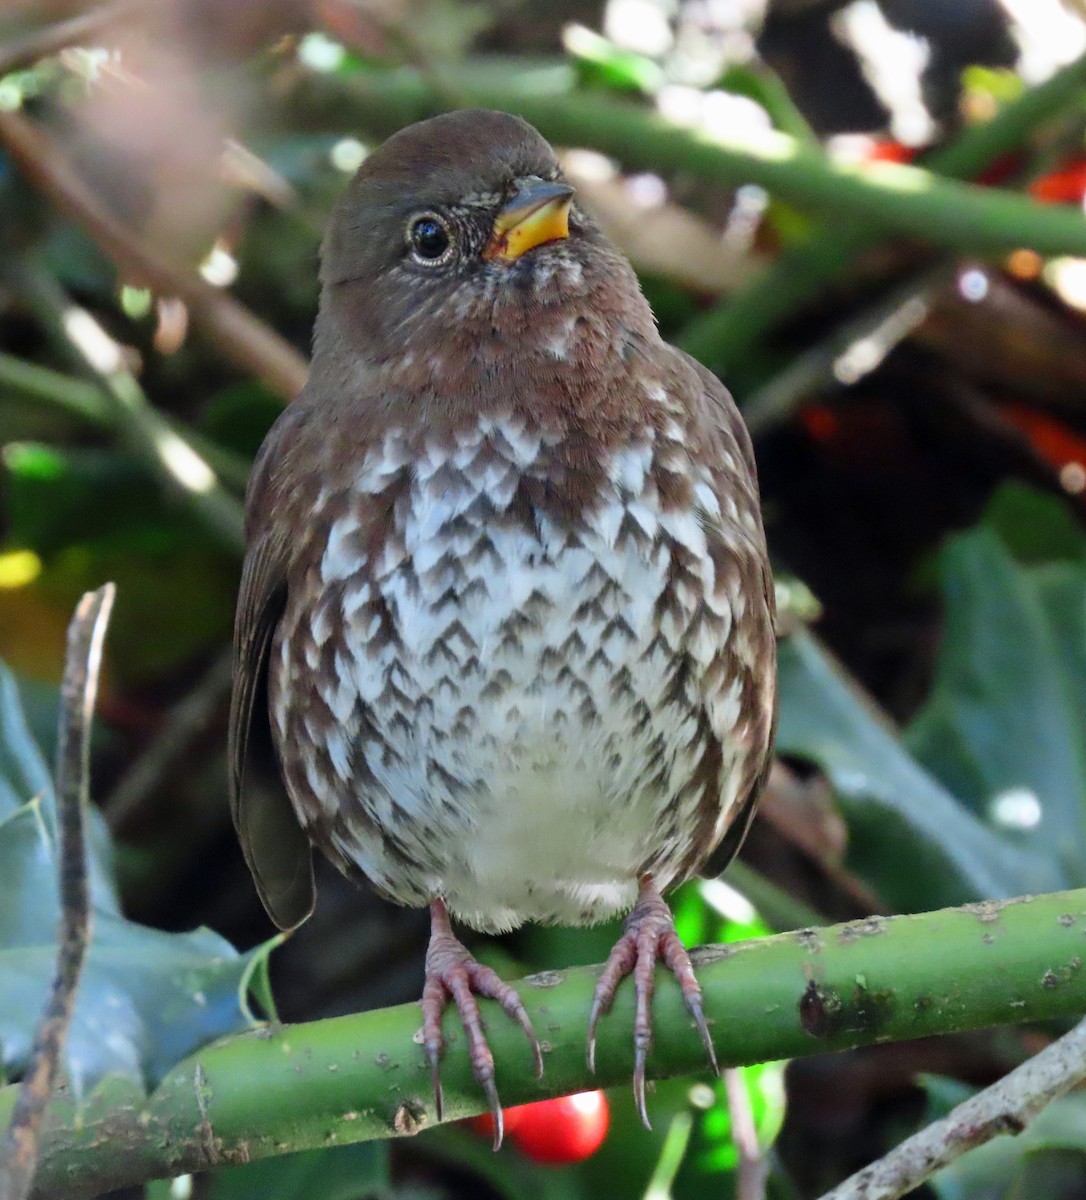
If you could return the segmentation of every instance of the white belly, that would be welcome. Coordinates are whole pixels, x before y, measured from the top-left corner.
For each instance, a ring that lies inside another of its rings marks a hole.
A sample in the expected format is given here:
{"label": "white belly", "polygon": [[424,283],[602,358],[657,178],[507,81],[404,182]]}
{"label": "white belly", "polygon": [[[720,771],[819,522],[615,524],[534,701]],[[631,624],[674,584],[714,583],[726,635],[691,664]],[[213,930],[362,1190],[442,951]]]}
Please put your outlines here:
{"label": "white belly", "polygon": [[[544,529],[539,536],[490,529],[486,535],[493,549],[472,562],[472,549],[454,544],[455,561],[446,559],[441,538],[427,542],[413,555],[410,568],[391,571],[382,590],[395,614],[407,654],[400,656],[395,685],[423,717],[397,733],[383,717],[379,695],[373,696],[375,718],[397,749],[395,759],[373,761],[374,774],[410,819],[451,848],[428,883],[458,917],[473,925],[507,929],[527,919],[574,923],[602,919],[632,904],[638,870],[652,856],[660,836],[660,813],[694,769],[696,712],[681,714],[663,701],[671,674],[667,645],[655,635],[653,608],[667,577],[669,552],[662,543],[650,554],[639,540],[618,548],[603,541],[569,549],[565,535]],[[354,662],[354,686],[365,695],[370,667],[364,656]],[[452,590],[460,598],[445,611],[438,602]],[[660,713],[637,731],[638,715]],[[625,691],[614,694],[620,672]]]}

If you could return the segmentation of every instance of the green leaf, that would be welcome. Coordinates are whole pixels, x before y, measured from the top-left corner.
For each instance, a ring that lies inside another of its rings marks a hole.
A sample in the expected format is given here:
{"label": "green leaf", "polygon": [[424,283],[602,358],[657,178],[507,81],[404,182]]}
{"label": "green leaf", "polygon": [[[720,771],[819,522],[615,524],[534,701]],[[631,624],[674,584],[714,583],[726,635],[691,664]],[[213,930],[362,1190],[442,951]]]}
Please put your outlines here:
{"label": "green leaf", "polygon": [[564,39],[567,52],[576,64],[579,82],[588,85],[597,85],[613,91],[654,95],[664,81],[664,74],[661,67],[651,58],[619,47],[608,39],[580,25],[573,25],[566,30]]}
{"label": "green leaf", "polygon": [[1008,482],[998,488],[989,501],[984,512],[983,524],[996,532],[1015,558],[1022,563],[1045,563],[1068,560],[1086,563],[1086,535],[1079,520],[1064,501],[1054,496],[1016,482]]}
{"label": "green leaf", "polygon": [[[55,842],[55,802],[51,774],[31,734],[15,677],[0,661],[0,830],[9,820],[23,813],[29,803],[37,804],[37,818],[43,825],[50,842]],[[92,902],[100,911],[119,913],[119,904],[112,876],[112,852],[105,824],[98,810],[92,808],[87,820],[88,867]],[[13,877],[0,868],[0,880],[5,881],[1,894],[8,908],[8,887]],[[38,900],[31,891],[29,897],[32,908]],[[0,930],[7,914],[0,913]],[[51,892],[55,898],[58,889],[54,886]]]}
{"label": "green leaf", "polygon": [[1045,585],[1037,569],[1018,565],[994,531],[982,527],[953,539],[944,550],[941,563],[946,610],[944,634],[931,696],[911,725],[906,741],[913,753],[979,815],[1006,829],[1006,838],[1041,849],[1063,868],[1061,886],[1074,886],[1086,877],[1082,859],[1086,843],[1086,746],[1082,668],[1084,660],[1082,607],[1086,602],[1086,565],[1068,563],[1047,570]]}
{"label": "green leaf", "polygon": [[777,750],[814,762],[824,771],[834,788],[850,826],[849,864],[898,911],[914,911],[973,900],[1056,890],[1067,885],[1062,870],[1041,850],[1011,843],[958,802],[954,795],[910,755],[884,717],[864,698],[809,635],[800,632],[779,647],[781,708]]}
{"label": "green leaf", "polygon": [[1086,571],[1066,564],[1055,564],[1036,571],[1034,582],[1057,649],[1057,655],[1065,679],[1080,685],[1070,687],[1069,698],[1074,709],[1078,743],[1082,743],[1086,736],[1086,673]]}
{"label": "green leaf", "polygon": [[[168,934],[127,921],[120,913],[112,879],[108,837],[98,813],[90,811],[88,847],[93,909],[92,938],[66,1047],[66,1070],[74,1090],[81,1095],[105,1075],[120,1074],[146,1087],[155,1084],[175,1062],[211,1040],[255,1023],[245,999],[254,975],[259,975],[274,941],[241,956],[219,936],[206,928],[185,934]],[[51,980],[56,954],[56,932],[60,916],[55,833],[55,800],[50,775],[29,734],[11,673],[0,664],[0,980],[0,1071],[9,1078],[17,1078],[25,1068],[36,1021]]]}

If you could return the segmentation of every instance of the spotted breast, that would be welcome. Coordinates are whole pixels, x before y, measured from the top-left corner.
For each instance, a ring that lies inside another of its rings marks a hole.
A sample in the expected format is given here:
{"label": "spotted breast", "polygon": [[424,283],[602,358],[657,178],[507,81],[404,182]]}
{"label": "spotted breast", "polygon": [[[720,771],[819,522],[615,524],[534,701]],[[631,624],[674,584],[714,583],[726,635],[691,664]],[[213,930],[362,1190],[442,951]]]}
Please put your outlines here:
{"label": "spotted breast", "polygon": [[[303,557],[275,638],[270,669],[271,710],[279,743],[301,749],[286,774],[296,813],[312,839],[348,872],[359,871],[398,902],[421,905],[440,895],[453,913],[476,928],[503,931],[529,920],[583,925],[631,908],[643,875],[665,888],[691,874],[733,821],[762,764],[773,704],[756,665],[771,635],[768,610],[751,624],[747,597],[764,561],[756,509],[716,477],[734,473],[743,445],[724,446],[711,466],[696,465],[688,412],[670,401],[665,381],[642,381],[637,427],[571,446],[567,429],[497,408],[442,434],[389,428],[354,471],[317,497],[309,525],[323,548]],[[595,481],[592,499],[571,512],[560,487],[580,455],[579,475]],[[755,581],[755,596],[766,596],[765,578]]]}

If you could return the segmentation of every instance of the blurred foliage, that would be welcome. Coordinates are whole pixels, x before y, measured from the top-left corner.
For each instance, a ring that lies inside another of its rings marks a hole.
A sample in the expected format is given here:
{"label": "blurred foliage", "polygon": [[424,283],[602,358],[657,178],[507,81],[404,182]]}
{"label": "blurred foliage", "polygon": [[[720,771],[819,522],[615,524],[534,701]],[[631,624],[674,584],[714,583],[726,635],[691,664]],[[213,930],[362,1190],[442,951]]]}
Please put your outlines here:
{"label": "blurred foliage", "polygon": [[[192,1045],[248,1021],[244,989],[264,961],[266,929],[227,824],[222,695],[213,668],[229,639],[239,560],[204,523],[194,489],[164,476],[71,332],[75,306],[91,315],[182,445],[212,463],[228,503],[240,504],[245,470],[282,401],[235,365],[229,333],[209,331],[94,244],[86,214],[50,203],[5,144],[8,112],[47,132],[39,154],[72,165],[102,208],[186,278],[201,269],[304,354],[316,304],[319,234],[330,205],[369,146],[425,109],[459,104],[466,82],[526,103],[550,96],[565,102],[569,176],[638,269],[664,332],[721,364],[741,404],[760,397],[756,439],[771,547],[788,593],[818,601],[782,604],[780,772],[740,865],[768,912],[850,917],[1086,883],[1086,539],[1083,522],[1086,475],[1086,261],[1065,254],[965,257],[972,192],[951,193],[961,208],[939,214],[941,251],[885,231],[910,227],[910,191],[878,194],[882,226],[836,216],[827,179],[840,164],[905,163],[979,181],[1016,201],[1079,185],[1086,128],[1079,63],[1054,76],[1043,104],[1024,84],[1013,41],[1031,47],[1030,78],[1044,77],[1086,44],[1070,3],[1045,28],[988,3],[884,4],[885,45],[864,42],[842,4],[753,4],[675,5],[646,0],[455,3],[451,0],[260,0],[220,6],[192,0],[81,32],[78,47],[33,46],[76,6],[21,0],[0,14],[0,652],[16,673],[32,737],[7,674],[0,681],[0,1041],[5,1072],[17,1077],[48,969],[56,913],[51,790],[36,744],[50,746],[65,624],[77,595],[111,577],[118,585],[96,744],[96,936],[68,1057],[76,1083],[115,1068],[150,1082]],[[453,1127],[394,1144],[331,1149],[149,1187],[147,1196],[331,1200],[370,1196],[676,1197],[735,1194],[736,1157],[723,1085],[703,1079],[658,1085],[646,1134],[624,1089],[612,1095],[612,1130],[599,1154],[571,1168],[545,1168]],[[893,1061],[873,1051],[824,1064],[832,1102],[809,1105],[782,1063],[743,1070],[742,1086],[770,1166],[770,1197],[810,1196],[875,1154],[914,1119],[917,1072],[989,1079],[1024,1052],[1015,1040],[914,1048]],[[293,1019],[416,997],[425,930],[326,875],[318,915],[271,962],[284,1013]],[[1025,1135],[967,1156],[933,1183],[940,1200],[1001,1200],[1086,1193],[1080,1097],[1055,1104]],[[737,178],[728,187],[692,161],[656,169],[599,127],[616,100],[718,147],[780,131],[808,154],[782,198]],[[506,975],[604,958],[616,933],[613,925],[589,930],[533,929],[479,948]],[[758,936],[767,928],[741,897],[712,885],[688,885],[674,899],[686,942]],[[886,81],[906,60],[894,31],[926,38],[929,62],[895,98]],[[927,1080],[928,1120],[967,1093],[959,1080]],[[222,932],[165,934],[206,922]],[[822,205],[799,202],[814,178]]]}
{"label": "blurred foliage", "polygon": [[[184,935],[162,933],[124,919],[112,876],[108,833],[99,817],[90,830],[90,870],[93,911],[93,935],[65,1048],[65,1073],[78,1095],[107,1075],[126,1075],[150,1089],[179,1059],[217,1036],[247,1028],[254,1022],[247,997],[253,986],[267,1000],[266,961],[271,943],[239,956],[221,937],[206,928]],[[0,876],[4,881],[4,903],[0,908],[0,1067],[5,1078],[19,1078],[27,1060],[37,1012],[50,981],[56,955],[56,931],[60,917],[55,802],[50,775],[24,721],[13,678],[0,663]]]}

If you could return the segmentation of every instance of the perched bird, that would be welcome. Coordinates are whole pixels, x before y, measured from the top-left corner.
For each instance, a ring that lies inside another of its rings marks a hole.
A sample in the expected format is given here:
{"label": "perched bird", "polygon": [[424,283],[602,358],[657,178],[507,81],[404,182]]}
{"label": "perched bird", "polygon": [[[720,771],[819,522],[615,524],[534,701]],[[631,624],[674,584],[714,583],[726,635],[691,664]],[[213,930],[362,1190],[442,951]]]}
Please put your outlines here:
{"label": "perched bird", "polygon": [[[451,916],[480,931],[506,931],[530,921],[579,926],[630,912],[597,985],[588,1025],[591,1063],[597,1024],[627,974],[636,990],[634,1089],[642,1117],[656,960],[674,973],[715,1068],[700,988],[661,893],[690,877],[719,843],[734,854],[747,830],[766,768],[775,714],[774,604],[750,440],[728,392],[710,372],[662,340],[630,265],[575,202],[550,145],[525,121],[496,111],[461,110],[400,130],[365,160],[332,216],[322,251],[322,292],[309,382],[266,437],[247,494],[247,546],[235,632],[235,687],[230,721],[233,817],[266,910],[282,929],[302,923],[314,906],[311,845],[400,904],[430,907],[432,925],[422,1002],[424,1039],[440,1115],[441,1013],[451,998],[463,1023],[473,1070],[501,1129],[500,1105],[476,996],[491,997],[525,1029],[542,1072],[540,1049],[517,991],[475,960],[452,931]],[[277,772],[286,791],[258,786]]]}

